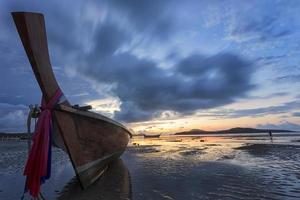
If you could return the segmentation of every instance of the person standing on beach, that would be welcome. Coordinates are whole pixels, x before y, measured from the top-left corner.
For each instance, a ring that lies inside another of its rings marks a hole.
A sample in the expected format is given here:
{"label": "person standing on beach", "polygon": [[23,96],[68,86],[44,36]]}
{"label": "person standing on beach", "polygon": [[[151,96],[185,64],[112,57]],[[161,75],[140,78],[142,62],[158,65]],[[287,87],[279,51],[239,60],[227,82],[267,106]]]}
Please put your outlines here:
{"label": "person standing on beach", "polygon": [[273,143],[272,133],[270,129],[269,134],[270,138]]}

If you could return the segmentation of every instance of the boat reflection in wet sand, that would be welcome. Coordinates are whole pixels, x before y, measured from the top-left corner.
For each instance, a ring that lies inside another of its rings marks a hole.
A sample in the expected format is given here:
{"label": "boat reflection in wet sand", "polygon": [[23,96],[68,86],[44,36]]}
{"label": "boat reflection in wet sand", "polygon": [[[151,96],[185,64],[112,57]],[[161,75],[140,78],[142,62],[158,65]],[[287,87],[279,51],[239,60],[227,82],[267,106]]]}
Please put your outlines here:
{"label": "boat reflection in wet sand", "polygon": [[132,199],[132,188],[131,183],[130,174],[127,168],[121,159],[118,159],[110,164],[106,172],[102,176],[102,177],[95,182],[91,186],[84,190],[82,190],[78,181],[75,177],[67,184],[59,195],[57,199],[60,200],[70,200],[68,199],[77,200],[96,200],[103,199],[107,200],[122,199]]}
{"label": "boat reflection in wet sand", "polygon": [[[83,188],[87,188],[89,185],[97,180],[105,170],[110,162],[119,158],[126,148],[129,140],[130,131],[123,125],[111,119],[99,114],[88,111],[88,107],[72,106],[64,96],[59,101],[53,111],[53,144],[58,147],[62,148],[69,156],[80,183]],[[20,12],[13,12],[12,15],[22,42],[36,78],[41,90],[47,104],[60,89],[53,72],[49,57],[47,39],[44,18],[43,14],[38,13]]]}

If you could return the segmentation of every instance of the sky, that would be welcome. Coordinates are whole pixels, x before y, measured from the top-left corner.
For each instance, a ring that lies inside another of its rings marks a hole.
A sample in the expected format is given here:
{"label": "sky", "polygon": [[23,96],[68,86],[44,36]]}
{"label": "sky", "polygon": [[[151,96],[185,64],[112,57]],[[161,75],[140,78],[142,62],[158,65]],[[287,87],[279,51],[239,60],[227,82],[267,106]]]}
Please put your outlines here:
{"label": "sky", "polygon": [[72,104],[92,105],[94,111],[122,122],[137,133],[171,133],[193,129],[217,130],[235,127],[274,128],[300,130],[300,1],[295,0],[285,1],[268,0],[250,1],[227,0],[223,1],[180,0],[129,0],[43,1],[31,0],[25,1],[5,0],[0,3],[0,132],[17,132],[26,130],[25,122],[28,111],[28,104],[40,104],[41,93],[32,71],[13,22],[10,11],[26,11],[43,13],[45,18],[50,56],[54,72],[61,88]]}

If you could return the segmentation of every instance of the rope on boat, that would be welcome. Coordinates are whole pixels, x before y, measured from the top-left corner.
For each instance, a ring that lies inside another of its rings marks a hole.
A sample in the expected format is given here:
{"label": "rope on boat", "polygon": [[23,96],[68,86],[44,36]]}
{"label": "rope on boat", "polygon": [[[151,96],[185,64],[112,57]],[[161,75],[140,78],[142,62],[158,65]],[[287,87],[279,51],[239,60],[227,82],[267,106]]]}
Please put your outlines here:
{"label": "rope on boat", "polygon": [[34,120],[36,126],[36,120],[38,117],[41,111],[38,105],[36,104],[33,106],[31,103],[29,106],[29,111],[27,119],[27,138],[28,150],[28,154],[30,153],[32,136],[31,131],[31,123],[32,119],[36,119]]}

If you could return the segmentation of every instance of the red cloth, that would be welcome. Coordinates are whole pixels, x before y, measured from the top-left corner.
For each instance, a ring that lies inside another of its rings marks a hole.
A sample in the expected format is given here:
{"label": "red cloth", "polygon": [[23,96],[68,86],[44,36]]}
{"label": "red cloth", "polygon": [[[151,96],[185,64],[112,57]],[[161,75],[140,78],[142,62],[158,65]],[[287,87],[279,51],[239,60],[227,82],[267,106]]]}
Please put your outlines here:
{"label": "red cloth", "polygon": [[42,97],[42,107],[41,112],[36,125],[34,134],[33,139],[33,145],[31,148],[30,152],[24,171],[24,175],[27,176],[25,188],[33,197],[37,197],[40,192],[40,187],[42,178],[47,176],[48,161],[49,149],[51,138],[50,134],[52,125],[52,111],[54,107],[59,100],[62,95],[62,91],[58,89],[52,98],[47,103]]}

